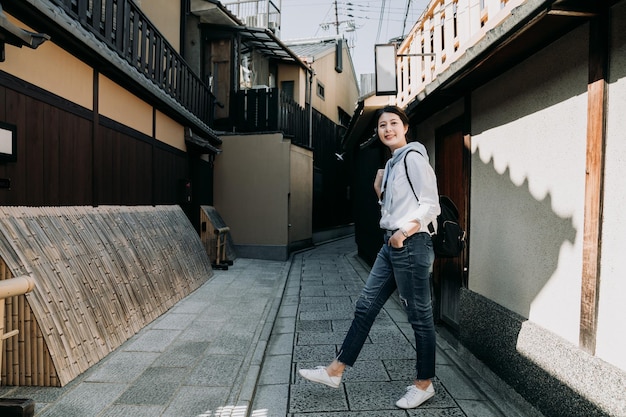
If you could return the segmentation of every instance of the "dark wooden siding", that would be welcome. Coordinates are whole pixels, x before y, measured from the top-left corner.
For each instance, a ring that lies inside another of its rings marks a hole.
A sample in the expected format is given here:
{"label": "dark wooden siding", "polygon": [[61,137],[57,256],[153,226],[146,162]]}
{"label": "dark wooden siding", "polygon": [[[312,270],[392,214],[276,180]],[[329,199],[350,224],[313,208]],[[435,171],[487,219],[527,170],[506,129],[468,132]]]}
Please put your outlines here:
{"label": "dark wooden siding", "polygon": [[91,175],[91,158],[92,150],[91,137],[92,125],[90,121],[57,108],[49,104],[4,87],[0,87],[2,91],[0,106],[0,119],[17,127],[17,162],[0,163],[0,176],[11,180],[11,190],[0,190],[0,203],[7,205],[88,205],[92,202]]}
{"label": "dark wooden siding", "polygon": [[98,117],[98,126],[94,129],[92,112],[3,73],[0,77],[0,121],[15,125],[17,129],[17,162],[0,162],[0,178],[11,180],[11,189],[0,189],[0,205],[55,206],[80,205],[165,205],[178,204],[180,179],[189,178],[190,171],[188,154],[102,116]]}

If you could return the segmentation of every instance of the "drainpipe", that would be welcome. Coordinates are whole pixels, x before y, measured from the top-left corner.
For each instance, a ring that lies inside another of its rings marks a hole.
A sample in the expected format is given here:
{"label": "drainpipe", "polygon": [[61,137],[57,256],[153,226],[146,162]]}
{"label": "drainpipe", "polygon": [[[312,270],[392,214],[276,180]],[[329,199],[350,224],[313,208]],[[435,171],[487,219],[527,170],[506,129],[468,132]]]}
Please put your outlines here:
{"label": "drainpipe", "polygon": [[309,129],[308,135],[309,137],[309,148],[313,147],[313,143],[312,114],[312,89],[313,79],[315,72],[309,63],[309,67],[308,71],[309,75],[308,91],[309,113],[308,121],[309,125],[308,127]]}

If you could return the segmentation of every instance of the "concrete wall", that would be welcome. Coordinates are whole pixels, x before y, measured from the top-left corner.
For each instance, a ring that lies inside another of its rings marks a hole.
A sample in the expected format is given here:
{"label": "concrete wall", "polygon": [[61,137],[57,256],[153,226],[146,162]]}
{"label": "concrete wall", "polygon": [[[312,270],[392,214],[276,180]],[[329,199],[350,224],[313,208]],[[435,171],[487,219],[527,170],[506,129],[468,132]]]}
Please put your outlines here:
{"label": "concrete wall", "polygon": [[587,51],[582,45],[587,45],[588,26],[582,26],[476,91],[472,96],[472,143],[471,216],[469,289],[536,323],[573,343],[578,344],[581,281],[585,175],[587,96]]}
{"label": "concrete wall", "polygon": [[[290,238],[289,224],[292,224],[293,239],[305,240],[311,219],[299,212],[297,217],[290,218],[290,199],[294,212],[312,202],[307,202],[307,193],[312,193],[312,155],[302,151],[295,151],[290,141],[284,139],[281,133],[260,135],[235,135],[223,136],[222,153],[215,159],[214,205],[228,226],[236,248],[237,256],[241,257],[284,260],[288,257]],[[298,177],[291,179],[291,173],[297,171]],[[302,189],[291,189],[292,185]]]}
{"label": "concrete wall", "polygon": [[[626,371],[626,332],[615,330],[624,326],[620,321],[626,314],[625,298],[626,294],[626,265],[622,260],[624,253],[624,243],[626,227],[626,217],[623,212],[626,205],[626,193],[623,186],[626,175],[626,120],[623,116],[626,112],[626,37],[622,23],[612,25],[611,42],[611,54],[608,90],[608,107],[607,134],[605,160],[605,177],[603,202],[602,247],[599,311],[596,355]],[[626,4],[623,2],[613,8],[615,22],[626,22]]]}

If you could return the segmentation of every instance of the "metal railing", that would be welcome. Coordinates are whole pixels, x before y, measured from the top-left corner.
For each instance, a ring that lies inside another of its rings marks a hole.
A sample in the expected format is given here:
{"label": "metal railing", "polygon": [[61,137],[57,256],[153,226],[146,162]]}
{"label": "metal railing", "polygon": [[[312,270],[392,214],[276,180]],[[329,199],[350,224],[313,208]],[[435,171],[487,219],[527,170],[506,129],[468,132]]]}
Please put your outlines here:
{"label": "metal railing", "polygon": [[226,8],[244,22],[246,26],[262,28],[266,28],[276,32],[280,28],[281,20],[281,15],[280,10],[276,4],[270,0],[224,0],[222,2]]}

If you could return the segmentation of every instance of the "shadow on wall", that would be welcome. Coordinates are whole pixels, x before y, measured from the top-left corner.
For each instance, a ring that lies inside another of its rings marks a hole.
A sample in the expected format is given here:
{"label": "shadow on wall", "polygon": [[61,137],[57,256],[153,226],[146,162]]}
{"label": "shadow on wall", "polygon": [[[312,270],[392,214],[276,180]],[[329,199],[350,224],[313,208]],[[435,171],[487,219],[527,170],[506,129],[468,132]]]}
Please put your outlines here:
{"label": "shadow on wall", "polygon": [[[544,290],[557,271],[561,277],[568,274],[572,285],[580,285],[580,267],[571,263],[580,263],[580,253],[575,244],[578,234],[571,217],[563,217],[555,213],[549,192],[541,201],[532,196],[527,179],[519,186],[513,183],[508,168],[502,173],[496,172],[492,159],[485,164],[475,155],[472,173],[475,186],[472,190],[471,268],[470,289],[462,288],[460,302],[460,339],[464,347],[546,416],[606,416],[604,397],[599,391],[611,391],[597,382],[581,392],[577,382],[598,378],[610,379],[590,356],[571,343],[551,332],[527,321],[532,304]],[[570,309],[579,309],[579,299],[571,300],[572,294],[557,294],[550,297],[555,303],[553,313],[568,316]],[[531,344],[547,363],[538,363],[520,350],[521,340]],[[570,271],[560,269],[572,267]]]}
{"label": "shadow on wall", "polygon": [[[526,317],[530,316],[530,304],[543,289],[558,268],[559,260],[564,245],[573,246],[578,232],[572,223],[572,217],[562,218],[553,211],[551,198],[549,192],[544,199],[539,201],[530,193],[527,180],[519,186],[511,182],[509,168],[502,175],[495,171],[492,159],[487,163],[473,163],[472,175],[481,185],[472,189],[472,256],[472,267],[474,274],[479,274],[482,288],[489,287],[486,293],[498,295],[500,304],[515,307],[517,312]],[[474,161],[481,161],[476,156]]]}

